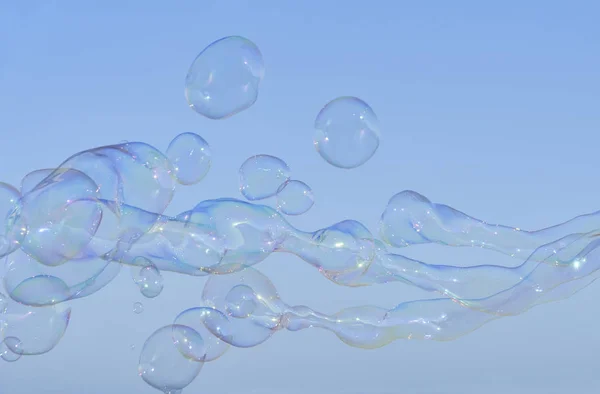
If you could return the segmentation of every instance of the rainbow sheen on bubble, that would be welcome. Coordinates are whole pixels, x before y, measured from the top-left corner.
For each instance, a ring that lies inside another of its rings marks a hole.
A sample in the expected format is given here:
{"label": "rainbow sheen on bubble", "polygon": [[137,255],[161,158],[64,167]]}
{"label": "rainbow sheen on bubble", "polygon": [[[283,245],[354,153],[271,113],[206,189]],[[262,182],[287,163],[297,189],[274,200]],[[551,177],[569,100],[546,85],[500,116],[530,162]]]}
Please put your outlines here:
{"label": "rainbow sheen on bubble", "polygon": [[255,103],[258,97],[260,85],[264,76],[265,68],[262,55],[258,47],[251,41],[246,38],[238,36],[231,36],[222,38],[208,45],[195,59],[190,67],[185,80],[185,95],[190,108],[209,119],[225,119],[249,108]]}
{"label": "rainbow sheen on bubble", "polygon": [[210,169],[211,165],[211,151],[208,143],[201,137],[194,133],[184,133],[175,137],[170,143],[166,151],[166,155],[172,163],[176,180],[183,185],[192,185],[198,183],[206,176]]}
{"label": "rainbow sheen on bubble", "polygon": [[239,185],[240,191],[245,198],[250,201],[260,200],[275,196],[282,185],[289,181],[291,171],[287,164],[279,158],[269,155],[262,154],[250,157],[242,164],[239,170]]}
{"label": "rainbow sheen on bubble", "polygon": [[371,107],[360,98],[344,96],[334,99],[323,107],[317,116],[314,123],[315,131],[313,142],[317,151],[324,160],[335,167],[349,169],[359,167],[368,161],[375,153],[379,147],[380,135],[380,128],[378,119]]}
{"label": "rainbow sheen on bubble", "polygon": [[276,196],[277,201],[276,203],[278,211],[286,215],[300,215],[307,212],[314,204],[314,195],[312,190],[306,183],[296,180],[290,180],[279,187]]}
{"label": "rainbow sheen on bubble", "polygon": [[179,350],[184,347],[203,346],[201,336],[191,328],[181,325],[168,325],[157,330],[146,340],[141,351],[138,366],[138,372],[141,378],[149,385],[165,393],[171,393],[185,388],[197,377],[203,367],[203,361],[199,361],[189,357],[185,357]]}

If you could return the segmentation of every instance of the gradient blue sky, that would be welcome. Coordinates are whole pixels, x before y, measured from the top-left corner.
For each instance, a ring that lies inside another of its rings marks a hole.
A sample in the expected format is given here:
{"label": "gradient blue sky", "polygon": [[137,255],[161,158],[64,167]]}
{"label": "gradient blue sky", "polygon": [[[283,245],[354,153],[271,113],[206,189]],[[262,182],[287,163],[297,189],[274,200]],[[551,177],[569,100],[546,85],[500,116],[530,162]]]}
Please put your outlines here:
{"label": "gradient blue sky", "polygon": [[[599,4],[595,2],[523,1],[494,2],[312,1],[12,1],[0,1],[0,180],[16,184],[28,171],[55,166],[76,151],[126,140],[147,142],[163,150],[178,132],[200,133],[213,147],[213,169],[200,185],[180,189],[170,212],[182,211],[205,199],[226,196],[240,197],[236,178],[239,165],[251,154],[271,153],[287,161],[296,177],[313,186],[317,202],[309,213],[291,221],[300,228],[313,230],[347,218],[359,219],[373,230],[389,197],[407,188],[486,220],[535,230],[599,208],[598,155],[600,120]],[[600,291],[594,284],[568,301],[537,307],[524,315],[495,322],[450,344],[400,341],[374,352],[349,348],[329,333],[320,331],[283,332],[255,349],[233,349],[221,359],[207,365],[186,393],[234,394],[359,393],[463,394],[476,393],[596,393],[600,380],[596,365],[600,346],[596,301]],[[169,324],[178,312],[198,304],[204,279],[166,275],[164,292],[157,300],[141,300],[126,271],[109,286],[94,296],[74,303],[71,325],[61,344],[49,354],[0,365],[0,393],[23,394],[86,393],[154,393],[136,374],[138,351],[149,334],[162,325]],[[225,121],[210,121],[191,111],[184,100],[183,81],[191,61],[208,43],[227,35],[245,35],[263,51],[267,72],[256,105]],[[312,148],[312,123],[322,105],[341,95],[356,95],[371,104],[383,126],[379,152],[365,165],[349,172],[327,165]],[[398,284],[356,290],[336,287],[293,256],[273,256],[258,267],[270,276],[286,301],[330,312],[352,305],[373,304],[390,307],[402,301],[430,296]],[[436,264],[516,263],[497,255],[477,250],[450,250],[431,246],[406,252]],[[135,316],[131,305],[143,301],[146,312]]]}

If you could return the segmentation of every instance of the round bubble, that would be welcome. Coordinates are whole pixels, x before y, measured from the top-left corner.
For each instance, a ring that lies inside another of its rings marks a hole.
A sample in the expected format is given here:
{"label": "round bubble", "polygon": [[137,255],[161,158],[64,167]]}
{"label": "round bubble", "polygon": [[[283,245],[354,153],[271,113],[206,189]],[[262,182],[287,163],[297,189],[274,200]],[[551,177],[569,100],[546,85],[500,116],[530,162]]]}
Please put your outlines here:
{"label": "round bubble", "polygon": [[138,302],[135,302],[133,306],[133,310],[135,314],[140,314],[144,311],[144,307],[142,303]]}
{"label": "round bubble", "polygon": [[314,196],[311,188],[306,183],[296,180],[290,180],[280,186],[276,196],[277,198],[277,209],[282,213],[288,215],[300,215],[308,211],[314,204]]}
{"label": "round bubble", "polygon": [[191,185],[200,182],[207,174],[211,166],[211,152],[208,143],[201,137],[194,133],[183,133],[174,138],[169,145],[167,149],[166,154],[173,165],[176,179],[181,185]]}
{"label": "round bubble", "polygon": [[201,115],[211,119],[223,119],[234,115],[252,106],[258,98],[259,87],[264,75],[264,64],[262,54],[256,45],[248,39],[237,36],[232,36],[223,38],[212,43],[201,52],[192,63],[185,80],[185,96],[190,107]]}
{"label": "round bubble", "polygon": [[[200,334],[203,339],[204,345],[204,350],[200,352],[190,353],[186,348],[178,349],[187,357],[195,357],[199,360],[203,359],[206,363],[217,359],[223,355],[230,347],[229,343],[219,339],[228,335],[224,330],[228,328],[227,321],[227,317],[217,310],[212,308],[202,307],[197,307],[188,309],[180,313],[176,318],[174,324],[177,325],[182,325],[190,327]],[[218,333],[218,337],[208,330],[207,326]]]}
{"label": "round bubble", "polygon": [[[22,354],[19,350],[20,344],[20,339],[13,337],[6,337],[0,344],[0,358],[7,362],[14,362],[20,359]],[[18,350],[14,353],[12,349]]]}
{"label": "round bubble", "polygon": [[[283,306],[276,289],[269,279],[253,268],[247,267],[239,271],[224,275],[211,276],[207,281],[204,288],[202,298],[205,305],[229,314],[227,321],[219,322],[218,326],[221,331],[217,331],[213,325],[207,322],[206,326],[212,333],[233,346],[245,348],[257,346],[271,337],[275,331],[281,328],[280,321],[283,314],[282,310]],[[235,307],[242,305],[243,312],[238,314],[239,310]],[[235,297],[244,297],[255,301],[249,303],[243,298]],[[236,289],[239,284],[245,286]],[[230,313],[231,308],[237,313]],[[249,315],[243,313],[251,311]]]}
{"label": "round bubble", "polygon": [[187,340],[193,344],[197,343],[201,346],[202,339],[199,334],[189,327],[180,325],[169,325],[156,330],[144,343],[140,356],[138,370],[139,374],[144,381],[151,386],[166,393],[186,388],[197,376],[203,367],[203,362],[186,357],[179,351],[184,345],[178,341]]}
{"label": "round bubble", "polygon": [[238,318],[248,318],[254,313],[257,308],[257,303],[256,296],[252,288],[246,285],[237,285],[230,290],[225,299],[227,307],[226,308],[228,314],[233,317]]}
{"label": "round bubble", "polygon": [[6,183],[0,182],[0,257],[6,256],[19,248],[20,244],[25,236],[27,230],[24,228],[25,222],[15,223],[15,215],[17,215],[21,196],[20,192],[12,186]]}
{"label": "round bubble", "polygon": [[137,257],[134,261],[135,264],[132,268],[132,276],[134,281],[138,286],[142,295],[148,298],[156,298],[162,291],[164,286],[163,283],[163,278],[160,272],[151,261],[143,257]]}
{"label": "round bubble", "polygon": [[340,97],[328,103],[319,113],[315,121],[315,129],[314,144],[316,149],[323,159],[334,166],[347,169],[355,168],[367,162],[375,153],[379,145],[380,134],[378,119],[370,106],[363,101],[355,97]]}
{"label": "round bubble", "polygon": [[282,160],[273,156],[261,154],[248,158],[241,166],[239,171],[240,185],[240,190],[243,196],[250,201],[265,199],[276,195],[281,185],[289,181],[291,171],[287,164]]}
{"label": "round bubble", "polygon": [[22,305],[14,301],[10,301],[5,314],[1,316],[4,321],[4,325],[2,329],[4,337],[14,337],[19,339],[18,345],[11,345],[12,341],[7,343],[13,352],[19,353],[23,355],[36,355],[43,354],[51,350],[59,343],[67,329],[70,319],[71,309],[60,305],[41,307],[33,307]]}
{"label": "round bubble", "polygon": [[81,255],[93,238],[100,224],[102,217],[102,209],[98,201],[98,185],[84,173],[74,169],[58,169],[21,198],[21,208],[16,220],[16,225],[25,222],[28,229],[27,234],[21,245],[23,251],[44,265],[57,266]]}

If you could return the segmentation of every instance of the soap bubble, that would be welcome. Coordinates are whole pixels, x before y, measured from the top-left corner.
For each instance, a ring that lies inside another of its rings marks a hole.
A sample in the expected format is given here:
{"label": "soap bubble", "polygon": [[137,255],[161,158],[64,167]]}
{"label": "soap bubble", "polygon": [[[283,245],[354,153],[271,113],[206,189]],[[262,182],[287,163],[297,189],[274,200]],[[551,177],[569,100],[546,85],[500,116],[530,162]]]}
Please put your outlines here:
{"label": "soap bubble", "polygon": [[185,83],[185,94],[189,106],[197,112],[210,119],[223,119],[234,115],[252,106],[258,98],[259,86],[264,75],[264,65],[261,52],[255,44],[246,38],[235,36],[231,36],[217,40],[204,49],[196,58],[189,69]]}
{"label": "soap bubble", "polygon": [[[176,318],[174,324],[187,326],[193,329],[200,334],[204,341],[204,348],[202,352],[195,353],[198,360],[203,360],[207,362],[213,361],[220,357],[229,349],[230,345],[219,338],[228,336],[224,331],[227,327],[227,319],[222,312],[212,308],[202,307],[197,307],[188,309],[180,313]],[[187,357],[193,357],[185,348],[180,350]],[[217,331],[218,336],[214,335],[207,327]]]}
{"label": "soap bubble", "polygon": [[281,185],[290,180],[290,169],[284,161],[276,157],[268,155],[262,154],[250,157],[242,164],[239,171],[240,183],[240,190],[244,197],[250,201],[265,199],[276,195]]}
{"label": "soap bubble", "polygon": [[6,312],[8,305],[8,298],[4,294],[0,293],[0,314],[2,314]]}
{"label": "soap bubble", "polygon": [[[22,354],[19,350],[20,344],[20,339],[13,337],[7,337],[2,341],[0,343],[0,358],[7,362],[14,362],[20,359]],[[16,351],[11,350],[15,349]]]}
{"label": "soap bubble", "polygon": [[163,291],[163,278],[160,272],[151,261],[143,257],[139,257],[135,259],[135,264],[132,268],[132,276],[134,281],[138,286],[142,295],[148,298],[155,298]]}
{"label": "soap bubble", "polygon": [[321,157],[334,166],[347,169],[355,168],[367,162],[375,153],[379,145],[379,122],[371,107],[363,101],[354,97],[340,97],[328,103],[320,112],[315,121],[315,129],[314,144]]}
{"label": "soap bubble", "polygon": [[247,318],[251,316],[257,308],[257,303],[255,297],[256,297],[252,288],[246,285],[237,285],[231,289],[225,298],[226,304],[226,310],[229,315],[236,318]]}
{"label": "soap bubble", "polygon": [[277,209],[282,213],[289,215],[299,215],[308,211],[314,204],[314,196],[311,188],[306,183],[295,180],[290,180],[280,186],[276,196],[277,196]]}
{"label": "soap bubble", "polygon": [[144,311],[144,307],[142,303],[138,302],[135,302],[133,306],[133,310],[135,314],[140,314]]}
{"label": "soap bubble", "polygon": [[199,334],[189,327],[181,325],[169,325],[156,330],[144,343],[140,356],[138,370],[139,374],[146,383],[153,387],[166,393],[185,388],[197,377],[203,366],[203,362],[186,357],[178,350],[184,346],[180,341],[184,341],[202,346],[202,339]]}
{"label": "soap bubble", "polygon": [[183,185],[191,185],[200,182],[207,174],[211,166],[211,152],[208,143],[201,137],[194,133],[183,133],[174,138],[169,145],[167,149],[166,154],[173,165],[175,173],[174,174],[178,182]]}

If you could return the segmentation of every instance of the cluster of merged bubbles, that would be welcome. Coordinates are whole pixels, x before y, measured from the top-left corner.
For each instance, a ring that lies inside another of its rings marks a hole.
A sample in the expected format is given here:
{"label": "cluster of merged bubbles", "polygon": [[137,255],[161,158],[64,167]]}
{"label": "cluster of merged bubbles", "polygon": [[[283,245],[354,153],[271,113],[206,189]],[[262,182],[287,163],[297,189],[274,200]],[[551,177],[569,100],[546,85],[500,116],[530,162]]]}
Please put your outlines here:
{"label": "cluster of merged bubbles", "polygon": [[288,165],[280,158],[269,155],[262,154],[250,157],[242,164],[239,170],[240,191],[245,198],[250,201],[264,200],[272,197],[276,197],[276,207],[278,211],[286,215],[300,215],[308,211],[314,204],[314,197],[312,189],[305,183],[298,180],[291,179],[291,171]]}
{"label": "cluster of merged bubbles", "polygon": [[[198,184],[210,170],[211,156],[209,144],[196,133],[183,133],[173,139],[164,153],[143,142],[129,142],[86,150],[73,155],[54,168],[37,170],[26,175],[17,187],[0,182],[0,257],[4,258],[0,299],[0,357],[7,362],[48,352],[58,345],[69,325],[71,314],[67,301],[89,296],[106,287],[126,265],[139,292],[146,298],[157,298],[163,290],[162,271],[207,277],[199,305],[184,311],[149,337],[140,352],[138,373],[147,384],[165,393],[178,394],[197,377],[205,363],[218,359],[231,347],[251,348],[269,340],[276,332],[320,328],[333,332],[343,343],[360,348],[378,348],[401,338],[446,341],[466,334],[499,317],[517,315],[537,305],[569,297],[595,280],[600,269],[600,212],[579,216],[565,223],[533,232],[479,220],[445,205],[435,203],[413,191],[402,191],[391,198],[382,213],[377,236],[356,220],[345,220],[311,232],[294,228],[284,216],[305,213],[313,204],[312,190],[304,183],[291,178],[289,166],[277,157],[265,155],[252,156],[239,168],[240,189],[247,201],[227,197],[203,201],[176,216],[164,215],[178,185]],[[438,298],[399,303],[393,309],[361,305],[326,315],[306,306],[286,304],[271,281],[256,269],[256,265],[275,252],[293,254],[337,285],[354,287],[399,282],[438,294]],[[190,107],[211,119],[225,118],[250,106],[256,99],[263,70],[261,54],[253,43],[240,37],[228,37],[212,44],[195,59],[185,84]],[[315,145],[325,161],[342,168],[358,167],[372,157],[379,145],[377,120],[371,108],[359,99],[344,97],[329,103],[317,117]],[[504,266],[482,263],[466,267],[422,262],[389,250],[430,242],[451,247],[478,246],[521,260],[519,265]],[[275,197],[275,208],[253,202]],[[135,313],[143,313],[144,306],[139,301],[132,306]]]}

